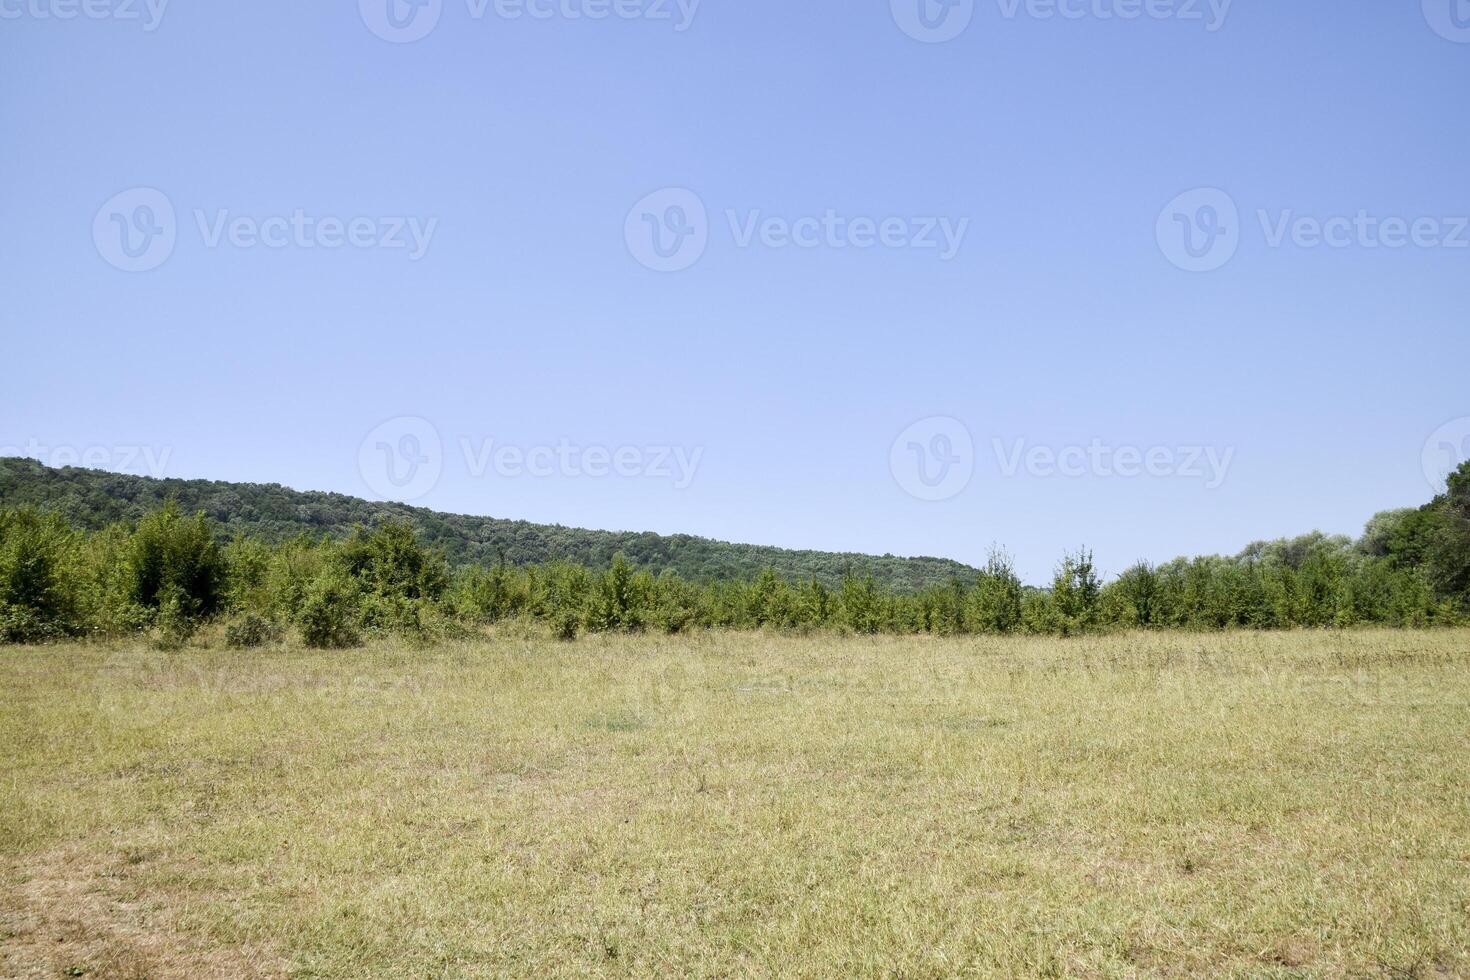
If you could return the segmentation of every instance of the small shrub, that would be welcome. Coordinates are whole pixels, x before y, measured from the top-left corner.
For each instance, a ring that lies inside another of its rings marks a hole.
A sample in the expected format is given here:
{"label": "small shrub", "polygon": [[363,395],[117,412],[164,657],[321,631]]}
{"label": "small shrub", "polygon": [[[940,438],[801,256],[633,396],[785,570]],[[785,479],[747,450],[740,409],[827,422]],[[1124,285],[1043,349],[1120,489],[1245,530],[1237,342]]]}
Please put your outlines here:
{"label": "small shrub", "polygon": [[192,604],[180,589],[169,588],[161,595],[160,602],[149,637],[151,645],[157,650],[172,651],[182,649],[195,634],[199,622],[192,613]]}
{"label": "small shrub", "polygon": [[225,629],[225,645],[232,649],[253,649],[277,642],[280,638],[281,632],[280,627],[273,621],[256,613],[249,613],[228,623]]}
{"label": "small shrub", "polygon": [[0,603],[0,642],[9,643],[37,643],[56,638],[61,634],[33,608]]}
{"label": "small shrub", "polygon": [[581,625],[580,617],[572,609],[561,609],[552,615],[552,630],[555,638],[564,641],[573,641],[577,638]]}
{"label": "small shrub", "polygon": [[360,644],[359,621],[359,597],[355,583],[340,572],[329,570],[320,575],[307,590],[298,619],[303,641],[309,647],[317,649],[344,649]]}

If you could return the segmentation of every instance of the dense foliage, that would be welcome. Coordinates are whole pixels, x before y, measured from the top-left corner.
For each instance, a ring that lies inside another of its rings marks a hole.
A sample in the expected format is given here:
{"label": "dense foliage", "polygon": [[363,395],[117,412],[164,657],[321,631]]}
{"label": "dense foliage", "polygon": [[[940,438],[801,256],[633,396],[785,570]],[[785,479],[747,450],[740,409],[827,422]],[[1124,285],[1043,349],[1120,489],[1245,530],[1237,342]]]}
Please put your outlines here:
{"label": "dense foliage", "polygon": [[395,503],[376,503],[339,494],[294,491],[285,487],[196,480],[160,480],[79,468],[53,469],[28,459],[0,458],[0,508],[30,505],[58,513],[79,528],[98,530],[120,522],[134,522],[174,500],[183,513],[205,513],[224,538],[252,537],[276,544],[307,534],[346,539],[357,526],[373,527],[394,519],[410,525],[422,541],[443,552],[451,566],[534,565],[565,560],[599,570],[608,569],[619,552],[639,567],[658,573],[669,571],[694,582],[749,579],[767,567],[792,580],[814,578],[834,588],[849,574],[870,576],[885,589],[912,592],[959,577],[972,579],[976,570],[946,559],[842,554],[725,543],[687,535],[594,531],[482,517],[445,514]]}
{"label": "dense foliage", "polygon": [[746,579],[697,582],[666,569],[656,572],[616,553],[605,569],[561,560],[522,568],[505,563],[453,567],[443,551],[424,541],[406,520],[390,519],[337,539],[325,534],[274,541],[250,535],[219,535],[207,514],[184,515],[172,500],[136,520],[79,530],[57,514],[29,506],[0,511],[0,640],[30,642],[69,636],[112,636],[148,631],[160,645],[178,646],[206,620],[224,619],[226,643],[242,648],[271,643],[293,628],[310,647],[345,648],[374,633],[435,637],[506,621],[536,625],[568,640],[585,631],[656,631],[668,634],[711,628],[950,634],[1074,634],[1121,628],[1322,628],[1374,624],[1417,627],[1463,623],[1470,612],[1470,463],[1451,477],[1446,492],[1423,508],[1378,514],[1358,541],[1318,534],[1252,545],[1236,556],[1181,559],[1159,566],[1138,564],[1105,584],[1086,550],[1063,558],[1048,589],[1023,587],[1006,555],[996,552],[980,572],[909,593],[880,586],[871,575],[846,574],[834,588],[818,578],[792,579],[769,567]]}

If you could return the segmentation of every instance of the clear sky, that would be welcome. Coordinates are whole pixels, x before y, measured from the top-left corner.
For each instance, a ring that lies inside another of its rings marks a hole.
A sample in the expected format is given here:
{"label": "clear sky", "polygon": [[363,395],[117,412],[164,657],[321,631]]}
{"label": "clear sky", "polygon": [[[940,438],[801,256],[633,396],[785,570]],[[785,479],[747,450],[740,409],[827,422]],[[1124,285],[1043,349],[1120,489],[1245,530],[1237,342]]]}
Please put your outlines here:
{"label": "clear sky", "polygon": [[1462,0],[1234,0],[949,0],[465,0],[208,3],[131,0],[0,0],[0,325],[4,354],[0,442],[64,464],[67,451],[116,468],[405,498],[439,509],[590,527],[680,532],[795,547],[947,556],[976,564],[999,542],[1038,583],[1066,549],[1089,544],[1110,573],[1137,559],[1239,549],[1253,539],[1313,530],[1355,533],[1374,511],[1427,500],[1426,455],[1465,452],[1470,418],[1470,126],[1470,4]]}

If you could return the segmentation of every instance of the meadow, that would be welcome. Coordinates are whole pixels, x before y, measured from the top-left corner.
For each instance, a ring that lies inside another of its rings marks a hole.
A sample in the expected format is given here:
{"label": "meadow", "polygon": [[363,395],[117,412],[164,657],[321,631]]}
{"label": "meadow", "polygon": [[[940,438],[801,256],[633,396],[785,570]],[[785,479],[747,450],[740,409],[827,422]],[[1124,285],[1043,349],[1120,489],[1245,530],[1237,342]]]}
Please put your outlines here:
{"label": "meadow", "polygon": [[385,638],[345,653],[280,644],[243,652],[194,644],[171,652],[138,642],[6,647],[0,656],[0,975],[17,977],[948,976],[1470,976],[1470,630],[1144,633],[1092,637],[851,637],[705,632],[676,636],[597,634],[570,644],[505,627],[425,647]]}

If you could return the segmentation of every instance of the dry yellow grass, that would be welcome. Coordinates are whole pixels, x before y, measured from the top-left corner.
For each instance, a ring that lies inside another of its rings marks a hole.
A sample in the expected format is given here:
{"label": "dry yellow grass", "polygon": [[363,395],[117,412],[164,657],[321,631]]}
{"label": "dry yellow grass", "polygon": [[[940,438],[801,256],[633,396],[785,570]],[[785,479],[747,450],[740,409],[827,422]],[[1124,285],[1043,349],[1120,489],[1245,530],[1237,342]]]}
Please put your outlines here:
{"label": "dry yellow grass", "polygon": [[1367,633],[933,641],[745,636],[591,638],[572,645],[506,637],[420,650],[383,646],[343,654],[69,647],[0,650],[0,973],[21,976],[219,977],[1060,975],[1470,976],[1470,633]]}

